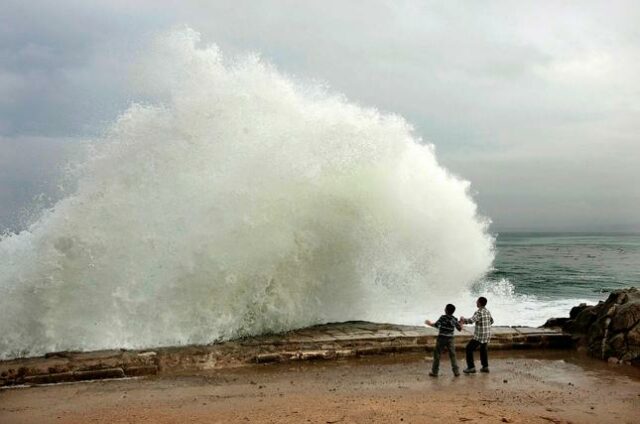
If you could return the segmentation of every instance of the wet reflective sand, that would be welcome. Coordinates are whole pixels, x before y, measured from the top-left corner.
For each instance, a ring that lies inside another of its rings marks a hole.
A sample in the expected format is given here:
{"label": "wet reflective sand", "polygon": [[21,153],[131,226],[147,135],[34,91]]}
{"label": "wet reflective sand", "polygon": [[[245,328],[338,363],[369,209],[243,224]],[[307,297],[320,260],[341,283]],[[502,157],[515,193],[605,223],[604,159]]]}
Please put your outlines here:
{"label": "wet reflective sand", "polygon": [[161,423],[184,422],[203,423],[254,422],[293,423],[303,422],[338,423],[400,422],[531,422],[535,423],[634,422],[640,409],[640,370],[626,366],[616,366],[584,357],[574,351],[491,352],[491,373],[453,378],[447,359],[443,361],[440,378],[427,377],[429,362],[424,355],[409,354],[346,360],[263,365],[205,373],[164,376],[160,378],[79,383],[0,391],[0,419],[1,423]]}

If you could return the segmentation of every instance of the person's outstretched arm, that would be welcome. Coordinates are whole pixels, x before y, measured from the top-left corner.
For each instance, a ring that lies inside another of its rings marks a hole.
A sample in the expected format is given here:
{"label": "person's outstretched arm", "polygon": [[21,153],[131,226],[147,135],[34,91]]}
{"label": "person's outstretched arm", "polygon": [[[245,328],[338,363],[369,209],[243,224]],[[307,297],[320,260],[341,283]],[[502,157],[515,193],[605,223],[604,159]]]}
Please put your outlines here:
{"label": "person's outstretched arm", "polygon": [[476,322],[480,317],[479,318],[479,313],[477,310],[472,317],[467,319],[461,317],[461,322],[465,324],[472,324]]}
{"label": "person's outstretched arm", "polygon": [[442,322],[442,317],[440,317],[435,323],[430,321],[431,320],[426,320],[425,323],[426,324],[433,327],[438,328],[439,328]]}

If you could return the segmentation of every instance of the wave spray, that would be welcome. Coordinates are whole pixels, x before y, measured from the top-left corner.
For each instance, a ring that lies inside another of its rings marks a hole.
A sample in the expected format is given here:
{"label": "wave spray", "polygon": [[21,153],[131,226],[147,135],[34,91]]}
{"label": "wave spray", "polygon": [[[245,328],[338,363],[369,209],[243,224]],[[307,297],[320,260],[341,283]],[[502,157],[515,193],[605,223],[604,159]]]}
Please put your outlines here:
{"label": "wave spray", "polygon": [[493,261],[493,241],[468,192],[468,182],[455,178],[437,163],[432,146],[420,142],[404,118],[357,106],[317,85],[295,82],[255,56],[225,59],[215,46],[200,48],[198,34],[188,29],[172,32],[159,38],[141,66],[141,88],[154,102],[132,105],[91,148],[77,172],[77,189],[48,210],[25,232],[6,235],[0,240],[0,359],[68,349],[136,348],[201,343],[300,327],[318,323],[356,319],[393,322],[431,310],[441,311],[445,300],[461,293],[486,272]]}

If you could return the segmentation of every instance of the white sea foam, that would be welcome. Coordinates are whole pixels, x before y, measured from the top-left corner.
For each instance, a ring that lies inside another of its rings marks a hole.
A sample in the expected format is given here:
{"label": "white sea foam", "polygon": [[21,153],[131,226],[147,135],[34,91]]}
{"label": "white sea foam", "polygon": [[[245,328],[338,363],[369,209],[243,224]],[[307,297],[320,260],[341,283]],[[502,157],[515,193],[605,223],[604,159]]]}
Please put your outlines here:
{"label": "white sea foam", "polygon": [[463,290],[446,299],[442,298],[443,303],[434,308],[416,313],[412,310],[398,315],[394,322],[399,324],[414,325],[422,325],[425,319],[435,320],[440,314],[444,313],[444,307],[446,303],[453,303],[456,307],[455,316],[471,317],[476,309],[476,301],[479,296],[485,296],[488,300],[487,310],[489,309],[495,321],[495,325],[502,326],[528,326],[537,327],[542,325],[551,317],[568,317],[571,308],[581,303],[594,304],[594,299],[574,298],[546,298],[530,294],[517,293],[513,284],[507,278],[497,281],[480,280],[471,290]]}
{"label": "white sea foam", "polygon": [[183,29],[161,37],[140,66],[140,89],[153,103],[131,105],[100,140],[93,142],[85,162],[77,168],[77,190],[47,211],[27,230],[0,240],[0,359],[66,349],[134,348],[207,342],[334,321],[357,319],[393,322],[428,311],[439,311],[448,300],[463,293],[489,269],[493,259],[493,242],[468,193],[468,183],[451,175],[437,163],[432,146],[421,142],[404,118],[357,106],[317,85],[295,82],[254,56],[225,60],[216,47],[200,48],[197,33]]}
{"label": "white sea foam", "polygon": [[[517,293],[513,284],[507,279],[502,279],[498,281],[484,281],[476,285],[475,294],[484,296],[491,302],[488,306],[497,325],[541,326],[551,317],[568,317],[571,308],[581,303],[593,303],[593,300],[577,298],[545,298],[538,295]],[[473,313],[475,301],[467,304],[467,309]]]}

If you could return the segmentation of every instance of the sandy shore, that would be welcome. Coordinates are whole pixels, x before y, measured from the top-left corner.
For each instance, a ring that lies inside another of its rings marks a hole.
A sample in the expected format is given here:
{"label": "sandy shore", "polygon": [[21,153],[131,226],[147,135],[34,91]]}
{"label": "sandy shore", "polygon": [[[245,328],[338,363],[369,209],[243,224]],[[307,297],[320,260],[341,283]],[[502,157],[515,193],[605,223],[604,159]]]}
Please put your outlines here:
{"label": "sandy shore", "polygon": [[103,381],[0,390],[0,423],[226,423],[233,422],[306,423],[340,423],[401,422],[409,423],[490,422],[563,423],[637,422],[640,406],[640,371],[634,368],[612,365],[582,357],[573,351],[492,352],[491,373],[454,378],[446,360],[440,378],[427,377],[429,364],[424,355],[409,354],[394,356],[289,364],[275,364],[223,370],[195,375],[175,375],[158,378]]}

